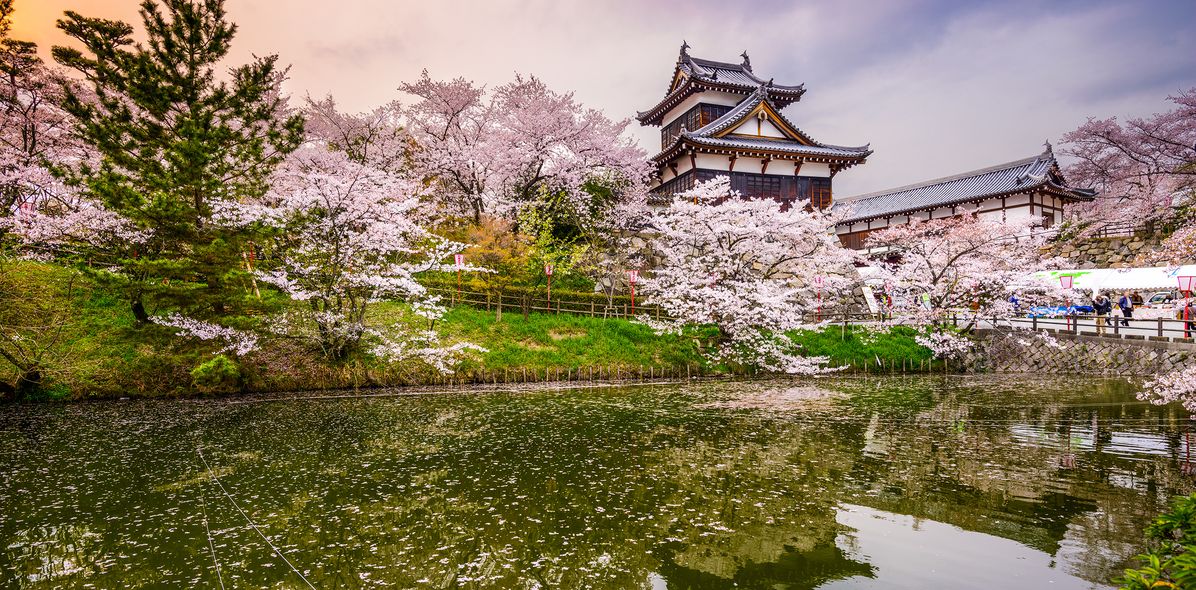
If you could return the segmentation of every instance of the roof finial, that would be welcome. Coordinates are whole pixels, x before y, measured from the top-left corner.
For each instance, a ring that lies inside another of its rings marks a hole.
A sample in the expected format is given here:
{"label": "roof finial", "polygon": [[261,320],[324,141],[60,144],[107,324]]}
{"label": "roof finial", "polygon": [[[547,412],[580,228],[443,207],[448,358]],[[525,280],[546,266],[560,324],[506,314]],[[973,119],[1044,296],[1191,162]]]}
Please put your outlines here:
{"label": "roof finial", "polygon": [[684,39],[680,49],[680,58],[688,58],[688,50],[690,46],[688,44]]}
{"label": "roof finial", "polygon": [[740,55],[743,59],[742,65],[749,71],[753,70],[752,69],[749,56],[746,50]]}
{"label": "roof finial", "polygon": [[1049,140],[1044,141],[1045,148],[1044,153],[1052,156],[1053,158],[1053,149],[1051,144]]}

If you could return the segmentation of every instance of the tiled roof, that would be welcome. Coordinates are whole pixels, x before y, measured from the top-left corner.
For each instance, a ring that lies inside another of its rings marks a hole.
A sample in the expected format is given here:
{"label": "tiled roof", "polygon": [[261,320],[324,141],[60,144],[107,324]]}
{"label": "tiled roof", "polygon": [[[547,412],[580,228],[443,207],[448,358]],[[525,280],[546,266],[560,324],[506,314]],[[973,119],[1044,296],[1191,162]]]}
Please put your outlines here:
{"label": "tiled roof", "polygon": [[692,57],[688,53],[688,44],[683,44],[666,96],[650,109],[637,113],[637,119],[644,125],[660,124],[660,118],[692,92],[708,88],[713,88],[736,93],[748,94],[763,86],[775,103],[782,107],[797,101],[805,93],[804,85],[783,85],[759,78],[753,72],[745,51],[743,63],[736,64]]}
{"label": "tiled roof", "polygon": [[1095,193],[1088,189],[1075,189],[1067,187],[1058,169],[1058,165],[1048,143],[1046,151],[1035,156],[982,169],[846,199],[835,203],[835,209],[850,209],[849,217],[840,223],[848,223],[965,203],[985,198],[1035,189],[1049,189],[1073,200],[1091,200]]}
{"label": "tiled roof", "polygon": [[698,144],[714,147],[722,147],[743,149],[779,151],[820,156],[845,157],[858,157],[867,155],[871,152],[867,146],[859,147],[845,147],[821,145],[812,146],[789,140],[768,138],[723,137],[719,138],[692,136],[689,139]]}
{"label": "tiled roof", "polygon": [[746,89],[753,89],[761,85],[766,84],[776,91],[785,92],[797,92],[804,91],[804,85],[785,85],[775,84],[770,80],[765,80],[756,76],[750,66],[750,62],[736,64],[691,57],[687,53],[683,53],[678,68],[695,78],[713,82],[741,86]]}
{"label": "tiled roof", "polygon": [[[756,91],[725,114],[697,130],[682,132],[673,143],[667,146],[653,159],[658,160],[670,153],[682,142],[686,142],[716,148],[781,151],[789,153],[840,158],[862,158],[872,153],[869,146],[848,147],[824,144],[811,138],[794,125],[784,116],[761,86]],[[715,136],[739,123],[757,107],[765,101],[786,125],[795,130],[804,141],[789,139],[762,137],[748,137],[725,135],[719,138]]]}

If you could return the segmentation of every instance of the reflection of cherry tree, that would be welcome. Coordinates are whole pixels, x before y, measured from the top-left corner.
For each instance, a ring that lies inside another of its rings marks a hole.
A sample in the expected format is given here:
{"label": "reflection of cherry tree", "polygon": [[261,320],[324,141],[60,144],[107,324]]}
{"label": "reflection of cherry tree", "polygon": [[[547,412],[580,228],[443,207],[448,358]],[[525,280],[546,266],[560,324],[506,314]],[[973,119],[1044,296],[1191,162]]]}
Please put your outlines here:
{"label": "reflection of cherry tree", "polygon": [[821,211],[783,210],[772,200],[747,200],[730,190],[728,177],[722,176],[706,182],[679,196],[670,206],[650,213],[648,225],[653,233],[651,248],[664,262],[642,281],[646,304],[659,306],[673,319],[660,321],[643,319],[659,332],[698,334],[706,326],[717,327],[720,345],[716,353],[718,359],[760,367],[765,370],[792,373],[815,373],[826,359],[801,356],[784,332],[809,326],[817,305],[814,277],[827,276],[822,287],[833,292],[847,287],[853,254],[840,246],[833,233],[834,219]]}

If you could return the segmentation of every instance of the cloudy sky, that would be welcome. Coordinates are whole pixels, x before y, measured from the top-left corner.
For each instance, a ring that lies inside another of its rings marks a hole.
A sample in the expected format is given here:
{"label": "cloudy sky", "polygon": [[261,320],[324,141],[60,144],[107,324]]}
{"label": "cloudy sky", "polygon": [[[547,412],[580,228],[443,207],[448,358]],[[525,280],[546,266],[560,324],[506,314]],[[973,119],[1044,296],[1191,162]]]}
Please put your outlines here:
{"label": "cloudy sky", "polygon": [[[805,82],[808,93],[785,113],[819,141],[838,144],[871,144],[876,151],[867,164],[836,176],[836,197],[905,184],[1032,155],[1089,117],[1145,115],[1167,109],[1166,96],[1196,84],[1196,1],[1031,1],[903,0],[822,2],[673,0],[570,1],[227,0],[228,15],[240,26],[232,60],[275,52],[292,67],[289,89],[294,95],[331,93],[349,110],[363,110],[400,96],[395,87],[427,68],[433,77],[463,76],[494,86],[509,80],[516,72],[535,75],[619,120],[662,99],[682,40],[688,40],[694,56],[731,61],[748,49],[757,75],[784,83]],[[39,42],[44,48],[67,41],[53,26],[66,8],[91,16],[136,20],[135,0],[17,0],[14,36]],[[631,130],[650,154],[660,147],[656,127]]]}

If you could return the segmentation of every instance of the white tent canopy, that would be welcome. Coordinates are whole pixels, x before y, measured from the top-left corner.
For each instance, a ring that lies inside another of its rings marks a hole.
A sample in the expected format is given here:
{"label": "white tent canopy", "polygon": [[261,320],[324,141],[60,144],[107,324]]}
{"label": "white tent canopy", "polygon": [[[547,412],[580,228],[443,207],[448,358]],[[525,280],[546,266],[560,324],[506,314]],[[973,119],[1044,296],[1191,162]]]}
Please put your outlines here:
{"label": "white tent canopy", "polygon": [[1027,283],[1053,287],[1060,286],[1060,276],[1071,276],[1073,281],[1072,288],[1076,290],[1092,291],[1154,290],[1159,291],[1179,289],[1178,276],[1196,276],[1196,264],[1177,267],[1131,268],[1043,271],[1032,274]]}

